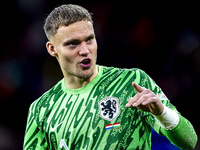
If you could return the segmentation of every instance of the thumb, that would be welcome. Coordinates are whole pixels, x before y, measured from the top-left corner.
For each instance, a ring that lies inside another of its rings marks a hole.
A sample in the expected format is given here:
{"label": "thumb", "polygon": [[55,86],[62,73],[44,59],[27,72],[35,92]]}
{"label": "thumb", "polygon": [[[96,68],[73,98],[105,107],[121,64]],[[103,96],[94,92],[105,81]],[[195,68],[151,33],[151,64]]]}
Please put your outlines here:
{"label": "thumb", "polygon": [[132,85],[137,92],[139,93],[145,90],[145,89],[146,88],[142,87],[134,82],[132,82]]}

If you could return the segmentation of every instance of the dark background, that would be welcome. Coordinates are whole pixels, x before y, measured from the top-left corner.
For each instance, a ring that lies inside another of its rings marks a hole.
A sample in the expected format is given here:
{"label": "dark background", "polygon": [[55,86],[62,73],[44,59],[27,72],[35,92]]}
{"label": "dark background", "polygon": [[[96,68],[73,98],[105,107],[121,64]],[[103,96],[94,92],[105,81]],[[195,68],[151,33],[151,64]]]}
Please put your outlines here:
{"label": "dark background", "polygon": [[[90,1],[34,0],[11,0],[2,2],[0,13],[1,24],[0,63],[0,150],[15,150],[22,149],[24,135],[29,105],[42,94],[58,82],[63,77],[56,59],[51,57],[47,52],[45,46],[47,39],[42,28],[45,18],[53,9],[61,4],[67,4],[69,3],[81,5],[93,13],[94,26],[98,45],[98,58],[97,63],[101,65],[125,68],[139,68],[143,70],[154,79],[157,84],[161,87],[167,96],[185,118],[186,117],[193,125],[199,136],[200,129],[199,112],[200,90],[200,35],[199,6],[197,2],[168,2],[152,3],[143,1],[139,2],[131,1],[121,1],[117,2],[107,1]],[[198,143],[196,150],[200,149]]]}

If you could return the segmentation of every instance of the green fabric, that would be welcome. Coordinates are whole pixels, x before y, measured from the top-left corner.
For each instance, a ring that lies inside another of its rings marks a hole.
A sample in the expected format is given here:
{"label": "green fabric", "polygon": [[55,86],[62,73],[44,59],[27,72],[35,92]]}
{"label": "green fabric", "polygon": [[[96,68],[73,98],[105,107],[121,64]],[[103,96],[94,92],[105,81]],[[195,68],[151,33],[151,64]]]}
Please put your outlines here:
{"label": "green fabric", "polygon": [[182,149],[194,149],[195,146],[197,142],[197,136],[192,125],[191,124],[187,119],[179,115],[180,119],[179,123],[174,129],[170,130],[166,130],[162,128],[160,130],[161,134],[167,137],[171,142],[173,144]]}
{"label": "green fabric", "polygon": [[[99,66],[99,72],[95,79],[80,89],[67,89],[63,79],[52,88],[35,101],[30,107],[27,122],[24,144],[24,150],[31,150],[35,149],[40,150],[48,149],[53,150],[65,149],[78,150],[88,149],[95,150],[127,149],[136,150],[151,150],[151,126],[159,133],[166,136],[173,141],[175,141],[171,136],[171,132],[163,131],[160,125],[153,116],[147,112],[143,112],[138,109],[133,107],[127,108],[125,106],[129,98],[135,96],[137,93],[132,86],[132,81],[134,81],[141,86],[151,90],[158,96],[163,104],[177,112],[176,108],[172,105],[162,91],[148,75],[143,71],[139,69],[122,69],[110,67]],[[120,127],[113,130],[106,130],[106,125],[120,122]],[[112,121],[108,121],[103,117],[112,118],[117,112],[121,112]],[[110,98],[118,98],[119,105],[119,109],[116,108],[117,104]],[[108,105],[112,100],[112,107]],[[101,105],[105,107],[103,109],[99,109]],[[183,125],[179,125],[181,130]],[[106,99],[105,103],[101,102]],[[195,139],[192,135],[191,139]],[[187,130],[189,129],[185,128],[183,129]]]}

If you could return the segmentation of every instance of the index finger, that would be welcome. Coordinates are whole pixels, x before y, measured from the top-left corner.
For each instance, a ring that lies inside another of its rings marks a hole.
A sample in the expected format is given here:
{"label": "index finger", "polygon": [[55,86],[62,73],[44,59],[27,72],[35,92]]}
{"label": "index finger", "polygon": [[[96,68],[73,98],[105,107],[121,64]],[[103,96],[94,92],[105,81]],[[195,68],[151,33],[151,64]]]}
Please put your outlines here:
{"label": "index finger", "polygon": [[132,82],[132,85],[137,92],[140,93],[146,89],[147,88],[141,87],[141,86],[134,82]]}

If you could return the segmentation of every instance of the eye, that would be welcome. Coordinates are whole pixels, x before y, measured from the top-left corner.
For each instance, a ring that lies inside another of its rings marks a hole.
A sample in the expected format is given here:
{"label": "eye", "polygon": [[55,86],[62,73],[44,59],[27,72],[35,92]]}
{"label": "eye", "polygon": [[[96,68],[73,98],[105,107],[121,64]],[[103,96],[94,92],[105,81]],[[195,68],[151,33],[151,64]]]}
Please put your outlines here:
{"label": "eye", "polygon": [[94,36],[91,36],[87,38],[86,42],[89,44],[91,43],[94,38]]}
{"label": "eye", "polygon": [[76,46],[80,43],[76,42],[72,42],[67,44],[70,46]]}
{"label": "eye", "polygon": [[71,41],[65,44],[67,46],[69,46],[67,47],[74,49],[72,48],[76,48],[76,46],[80,44],[80,42],[75,40],[76,41]]}

